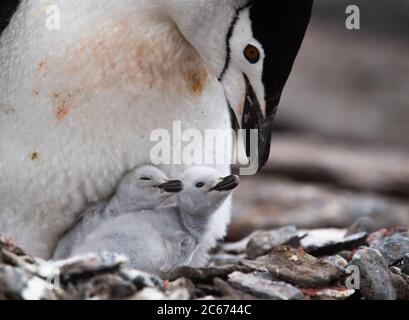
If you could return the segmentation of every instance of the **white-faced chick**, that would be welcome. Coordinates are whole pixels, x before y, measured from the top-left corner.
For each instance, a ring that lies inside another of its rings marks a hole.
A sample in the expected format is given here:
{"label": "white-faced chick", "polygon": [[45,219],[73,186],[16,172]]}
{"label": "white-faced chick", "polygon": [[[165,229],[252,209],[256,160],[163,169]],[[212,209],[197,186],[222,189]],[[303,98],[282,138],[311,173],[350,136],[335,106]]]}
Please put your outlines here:
{"label": "white-faced chick", "polygon": [[177,207],[164,210],[179,218],[180,228],[183,232],[176,232],[164,240],[168,249],[167,259],[164,265],[161,267],[161,271],[167,272],[176,267],[189,264],[196,248],[202,239],[208,228],[213,215],[230,195],[232,191],[239,185],[239,177],[234,175],[222,177],[219,171],[211,167],[196,166],[186,170],[181,178],[183,185],[183,189],[177,196]]}
{"label": "white-faced chick", "polygon": [[87,208],[81,215],[82,218],[64,236],[59,242],[54,253],[54,259],[60,259],[67,258],[72,255],[73,251],[84,244],[86,237],[91,234],[105,221],[127,213],[134,213],[141,210],[152,210],[163,204],[168,200],[176,193],[182,191],[182,183],[178,180],[169,180],[163,172],[154,166],[146,165],[133,170],[127,173],[121,180],[116,192],[109,201],[103,201]]}

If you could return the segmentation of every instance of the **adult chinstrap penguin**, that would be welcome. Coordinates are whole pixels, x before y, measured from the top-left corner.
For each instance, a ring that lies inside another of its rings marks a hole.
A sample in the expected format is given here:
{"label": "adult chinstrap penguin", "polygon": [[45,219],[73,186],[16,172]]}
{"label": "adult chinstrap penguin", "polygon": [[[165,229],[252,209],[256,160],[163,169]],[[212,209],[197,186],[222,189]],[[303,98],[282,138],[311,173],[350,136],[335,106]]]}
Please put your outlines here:
{"label": "adult chinstrap penguin", "polygon": [[[312,1],[274,2],[271,8],[267,8],[267,1],[220,0],[99,0],[97,6],[93,0],[22,0],[0,39],[0,181],[0,232],[14,237],[21,246],[38,256],[49,259],[58,240],[77,219],[88,203],[105,199],[111,195],[126,172],[150,161],[150,133],[159,127],[172,132],[173,121],[181,121],[183,130],[194,128],[200,131],[231,128],[230,106],[244,129],[259,129],[258,162],[260,169],[268,158],[273,116],[308,23]],[[224,235],[230,216],[230,202],[228,199],[215,214],[194,260],[198,264],[203,263],[202,254]],[[49,4],[59,7],[61,29],[49,31],[45,26],[45,9]],[[229,176],[233,141],[227,145],[223,163],[214,165],[224,176]],[[168,164],[161,167],[169,177],[179,176],[188,166]],[[211,157],[214,152],[201,144],[193,147]]]}

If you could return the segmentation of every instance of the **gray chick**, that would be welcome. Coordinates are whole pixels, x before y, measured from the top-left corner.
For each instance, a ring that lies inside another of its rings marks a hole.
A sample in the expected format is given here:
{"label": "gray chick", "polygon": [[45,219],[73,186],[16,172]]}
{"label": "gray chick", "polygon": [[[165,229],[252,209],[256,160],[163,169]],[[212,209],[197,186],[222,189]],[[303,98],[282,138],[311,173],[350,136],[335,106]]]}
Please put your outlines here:
{"label": "gray chick", "polygon": [[81,214],[81,218],[63,237],[57,245],[53,258],[56,259],[64,259],[72,256],[74,249],[79,247],[84,244],[86,237],[91,234],[105,221],[121,215],[128,212],[134,212],[142,210],[151,210],[163,204],[178,192],[182,191],[182,183],[178,180],[169,180],[163,172],[154,166],[146,165],[133,170],[127,173],[121,180],[116,192],[109,201],[103,201],[89,207]]}

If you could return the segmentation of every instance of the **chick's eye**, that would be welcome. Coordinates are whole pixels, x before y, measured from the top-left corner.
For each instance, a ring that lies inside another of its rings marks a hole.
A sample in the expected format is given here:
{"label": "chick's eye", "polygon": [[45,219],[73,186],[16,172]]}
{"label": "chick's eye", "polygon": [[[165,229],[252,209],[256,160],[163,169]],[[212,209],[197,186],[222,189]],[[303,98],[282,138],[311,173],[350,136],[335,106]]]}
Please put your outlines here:
{"label": "chick's eye", "polygon": [[141,177],[140,180],[143,180],[148,181],[152,179],[148,177],[147,177]]}
{"label": "chick's eye", "polygon": [[197,189],[198,188],[202,188],[205,184],[202,182],[200,182],[196,184]]}
{"label": "chick's eye", "polygon": [[255,46],[248,44],[244,50],[244,55],[247,60],[251,63],[253,64],[257,63],[260,59],[260,51]]}

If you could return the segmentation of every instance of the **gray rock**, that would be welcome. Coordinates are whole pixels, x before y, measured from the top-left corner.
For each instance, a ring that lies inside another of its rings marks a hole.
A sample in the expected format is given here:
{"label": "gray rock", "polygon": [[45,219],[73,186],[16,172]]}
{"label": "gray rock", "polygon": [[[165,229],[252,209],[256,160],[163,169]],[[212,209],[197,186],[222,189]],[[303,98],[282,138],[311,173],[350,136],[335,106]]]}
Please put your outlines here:
{"label": "gray rock", "polygon": [[219,278],[226,279],[228,275],[236,271],[245,272],[249,272],[252,270],[249,268],[244,266],[234,265],[228,265],[219,267],[198,268],[194,268],[186,266],[181,267],[174,270],[168,275],[169,280],[174,280],[185,277],[191,280],[196,283],[213,283],[213,279],[217,277]]}
{"label": "gray rock", "polygon": [[231,284],[238,289],[243,290],[261,298],[265,299],[280,300],[298,300],[303,299],[303,295],[301,291],[293,286],[289,284],[282,282],[272,281],[258,276],[254,274],[246,274],[239,272],[235,272],[230,274],[228,279]]}
{"label": "gray rock", "polygon": [[341,256],[337,255],[333,256],[330,256],[323,258],[323,262],[324,261],[328,262],[339,268],[340,270],[345,271],[345,270],[348,265],[348,261]]}
{"label": "gray rock", "polygon": [[90,274],[117,269],[127,262],[127,258],[123,255],[106,252],[102,252],[97,254],[90,254],[79,256],[65,260],[47,263],[42,266],[40,273],[44,275],[47,274],[47,271],[54,272],[58,270],[62,280],[64,281],[72,277],[80,276],[85,277]]}
{"label": "gray rock", "polygon": [[324,287],[336,280],[340,279],[343,273],[339,268],[332,264],[321,259],[318,259],[300,250],[298,250],[288,247],[278,247],[269,254],[266,261],[266,267],[273,275],[279,279],[301,287],[310,288]]}
{"label": "gray rock", "polygon": [[397,297],[397,299],[402,300],[409,300],[409,276],[408,276],[402,272],[399,268],[394,267],[390,268],[392,283],[396,293]]}
{"label": "gray rock", "polygon": [[351,251],[345,250],[338,252],[338,255],[347,261],[350,261],[351,260],[353,256],[353,252]]}
{"label": "gray rock", "polygon": [[144,289],[140,291],[130,298],[128,299],[131,300],[165,300],[166,298],[165,294],[161,291],[155,288],[144,288]]}
{"label": "gray rock", "polygon": [[203,301],[211,301],[216,300],[216,297],[209,295],[207,296],[205,296],[194,300]]}
{"label": "gray rock", "polygon": [[313,289],[302,289],[302,291],[306,297],[310,299],[317,300],[345,300],[349,298],[355,294],[355,290],[354,289],[350,289],[339,287],[329,287],[331,288]]}
{"label": "gray rock", "polygon": [[144,288],[155,288],[162,291],[164,290],[162,280],[156,276],[145,272],[133,269],[127,268],[121,268],[119,271],[119,275],[125,280],[131,282],[135,286],[137,290],[141,290]]}
{"label": "gray rock", "polygon": [[195,295],[198,299],[199,298],[207,296],[221,297],[223,295],[221,291],[218,289],[214,283],[212,284],[208,284],[198,283],[196,284],[195,285]]}
{"label": "gray rock", "polygon": [[131,282],[127,281],[120,276],[116,274],[98,274],[82,284],[77,287],[81,288],[83,292],[78,292],[81,296],[81,298],[89,300],[89,299],[108,300],[124,299],[130,297],[137,291],[135,285]]}
{"label": "gray rock", "polygon": [[255,296],[246,292],[241,291],[243,290],[238,290],[231,285],[227,282],[219,278],[215,278],[214,280],[214,284],[216,288],[220,291],[222,295],[222,299],[229,300],[253,300],[260,299]]}
{"label": "gray rock", "polygon": [[346,232],[345,236],[349,236],[355,234],[363,232],[368,233],[372,233],[375,229],[375,222],[372,218],[368,217],[362,217],[349,227]]}
{"label": "gray rock", "polygon": [[239,241],[233,242],[223,243],[221,247],[222,251],[226,253],[237,254],[241,254],[246,253],[247,247],[250,240],[254,237],[261,233],[261,231],[254,231],[254,232]]}
{"label": "gray rock", "polygon": [[330,255],[335,254],[341,251],[348,250],[352,250],[356,249],[362,245],[366,244],[367,234],[366,232],[360,232],[343,238],[338,240],[328,240],[330,241],[314,244],[310,244],[309,246],[305,247],[305,251],[313,255],[318,256]]}
{"label": "gray rock", "polygon": [[392,227],[390,228],[383,228],[374,232],[369,235],[367,240],[370,247],[376,248],[378,246],[386,240],[387,238],[400,233],[406,233],[408,232],[407,228],[401,227]]}
{"label": "gray rock", "polygon": [[3,256],[3,250],[4,250],[13,254],[17,256],[27,256],[27,254],[20,248],[16,245],[16,244],[11,238],[3,236],[0,236],[0,250],[1,252],[0,257],[0,261],[2,260]]}
{"label": "gray rock", "polygon": [[256,234],[252,237],[248,243],[246,251],[249,259],[254,259],[260,256],[264,255],[268,253],[274,248],[278,246],[284,245],[288,245],[296,247],[300,247],[300,239],[297,228],[293,226],[289,226],[276,230],[268,231],[264,231]]}
{"label": "gray rock", "polygon": [[392,300],[396,299],[396,294],[392,284],[392,281],[388,267],[386,262],[379,251],[366,247],[357,251],[349,265],[358,267],[360,279],[359,285],[361,294],[364,298],[372,300]]}
{"label": "gray rock", "polygon": [[401,270],[408,275],[409,275],[409,253],[406,253],[401,263]]}
{"label": "gray rock", "polygon": [[241,261],[240,260],[240,264],[244,266],[249,268],[254,271],[265,272],[267,272],[268,271],[265,264],[265,259],[253,260],[249,260],[245,259]]}
{"label": "gray rock", "polygon": [[233,254],[223,253],[219,253],[214,255],[211,257],[211,263],[216,266],[221,266],[231,264],[238,264],[241,260],[245,259],[246,255],[244,254]]}
{"label": "gray rock", "polygon": [[389,266],[393,265],[403,259],[407,253],[409,253],[409,233],[399,233],[386,238],[374,247],[381,252]]}
{"label": "gray rock", "polygon": [[180,279],[174,281],[169,284],[166,289],[166,296],[171,300],[190,300],[194,299],[195,295],[195,287],[192,281],[188,279],[184,278],[180,278]]}
{"label": "gray rock", "polygon": [[0,294],[4,299],[27,300],[54,300],[58,298],[55,292],[47,287],[47,282],[43,279],[32,274],[18,267],[13,267],[5,265],[6,266],[0,266]]}
{"label": "gray rock", "polygon": [[23,291],[29,278],[28,274],[23,270],[19,268],[15,268],[5,265],[7,266],[0,266],[0,292],[4,295],[4,299],[8,298],[9,299],[19,299],[17,300],[23,299],[22,294]]}
{"label": "gray rock", "polygon": [[319,299],[324,300],[345,300],[349,298],[355,294],[355,290],[354,289],[340,288],[326,288],[328,289],[323,289],[318,291],[316,295]]}

